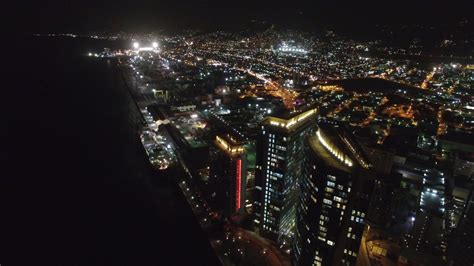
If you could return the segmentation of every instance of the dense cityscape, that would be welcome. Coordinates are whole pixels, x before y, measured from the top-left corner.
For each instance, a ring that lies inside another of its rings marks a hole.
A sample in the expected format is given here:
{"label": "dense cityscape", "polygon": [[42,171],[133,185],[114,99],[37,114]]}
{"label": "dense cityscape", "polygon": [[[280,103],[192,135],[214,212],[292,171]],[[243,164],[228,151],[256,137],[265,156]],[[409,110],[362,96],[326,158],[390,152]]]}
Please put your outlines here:
{"label": "dense cityscape", "polygon": [[208,33],[189,31],[178,34],[132,34],[79,36],[67,33],[60,37],[126,40],[128,47],[83,52],[91,60],[114,60],[120,67],[130,91],[141,113],[141,122],[137,125],[142,143],[151,164],[179,186],[201,227],[205,232],[222,265],[470,265],[474,262],[472,254],[474,217],[472,182],[474,171],[474,63],[472,55],[455,52],[461,47],[473,47],[474,39],[465,39],[463,43],[448,39],[440,40],[435,49],[427,50],[420,39],[413,39],[407,47],[390,46],[381,40],[357,41],[329,30],[316,35],[301,31],[279,30],[270,27],[264,30],[236,32],[217,31]]}
{"label": "dense cityscape", "polygon": [[98,1],[41,1],[7,10],[15,19],[6,19],[20,30],[15,35],[6,34],[9,48],[4,50],[7,83],[4,92],[1,159],[3,168],[0,180],[0,265],[136,265],[309,266],[355,265],[359,266],[474,265],[474,16],[474,1],[400,1],[392,2],[354,1],[233,2],[213,1],[124,0]]}

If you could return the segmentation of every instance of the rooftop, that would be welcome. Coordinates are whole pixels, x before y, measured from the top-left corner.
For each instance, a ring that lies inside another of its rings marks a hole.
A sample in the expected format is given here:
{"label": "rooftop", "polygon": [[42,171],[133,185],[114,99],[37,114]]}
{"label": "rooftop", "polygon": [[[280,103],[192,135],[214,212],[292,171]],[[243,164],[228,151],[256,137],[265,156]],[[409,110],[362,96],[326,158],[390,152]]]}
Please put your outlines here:
{"label": "rooftop", "polygon": [[271,126],[288,130],[289,131],[298,128],[298,126],[303,124],[303,122],[307,121],[315,116],[318,112],[318,108],[313,108],[300,112],[286,112],[279,115],[266,117],[263,121],[262,124]]}
{"label": "rooftop", "polygon": [[229,134],[220,134],[222,135],[217,135],[215,139],[215,143],[217,147],[231,155],[239,155],[245,152],[244,145],[244,143],[239,140],[235,137]]}
{"label": "rooftop", "polygon": [[310,146],[314,152],[330,166],[346,172],[352,172],[354,167],[359,166],[365,169],[368,169],[372,167],[371,163],[367,159],[363,152],[356,143],[345,134],[341,129],[330,126],[320,126],[315,134],[309,137],[308,140]]}

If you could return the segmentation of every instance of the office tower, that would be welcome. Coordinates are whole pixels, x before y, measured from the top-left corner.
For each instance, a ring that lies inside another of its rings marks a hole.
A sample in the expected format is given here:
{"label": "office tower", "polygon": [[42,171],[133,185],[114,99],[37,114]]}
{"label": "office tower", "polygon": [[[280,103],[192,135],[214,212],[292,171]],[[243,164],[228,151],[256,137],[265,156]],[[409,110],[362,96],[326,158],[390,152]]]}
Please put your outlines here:
{"label": "office tower", "polygon": [[463,214],[458,226],[451,235],[448,247],[449,265],[474,265],[474,194],[471,188],[468,201],[463,212]]}
{"label": "office tower", "polygon": [[409,244],[409,247],[419,252],[432,255],[438,255],[440,256],[444,254],[446,246],[444,242],[445,238],[446,225],[445,224],[445,181],[444,174],[436,170],[432,169],[430,170],[426,170],[423,174],[422,189],[420,195],[419,209],[415,217],[411,240]]}
{"label": "office tower", "polygon": [[211,156],[209,184],[213,188],[211,203],[215,208],[221,211],[223,215],[229,218],[238,214],[239,219],[245,210],[247,166],[246,152],[244,148],[244,143],[235,136],[228,134],[220,134],[215,137],[214,146],[211,150]]}
{"label": "office tower", "polygon": [[468,180],[474,178],[474,153],[458,152],[454,162],[454,175],[457,176],[461,176],[468,179]]}
{"label": "office tower", "polygon": [[374,187],[371,198],[370,205],[367,218],[367,226],[370,226],[374,229],[383,229],[388,228],[390,224],[392,219],[393,199],[394,194],[400,183],[400,176],[393,174],[395,175],[382,176],[378,176],[374,181]]}
{"label": "office tower", "polygon": [[371,235],[365,235],[366,241],[372,238],[377,238],[377,234],[382,232],[376,229],[385,230],[391,222],[392,218],[393,204],[394,195],[400,185],[401,174],[391,173],[394,162],[394,152],[384,149],[378,145],[363,145],[362,148],[372,164],[376,177],[374,181],[374,187],[371,199],[366,224],[367,229],[372,229],[366,231],[371,233]]}
{"label": "office tower", "polygon": [[304,139],[310,132],[314,130],[315,120],[317,113],[317,109],[310,109],[303,112],[295,113],[288,113],[284,115],[268,117],[261,122],[261,133],[257,143],[256,182],[256,214],[255,223],[260,229],[261,235],[277,241],[281,243],[291,239],[294,233],[295,213],[295,205],[298,194],[297,182],[301,175],[304,156],[303,150],[304,146]]}
{"label": "office tower", "polygon": [[294,265],[354,265],[358,254],[367,213],[373,184],[372,166],[362,151],[350,136],[340,128],[329,126],[319,126],[318,131],[306,139],[304,174],[300,184],[301,195],[297,209],[295,240],[293,244],[294,258]]}

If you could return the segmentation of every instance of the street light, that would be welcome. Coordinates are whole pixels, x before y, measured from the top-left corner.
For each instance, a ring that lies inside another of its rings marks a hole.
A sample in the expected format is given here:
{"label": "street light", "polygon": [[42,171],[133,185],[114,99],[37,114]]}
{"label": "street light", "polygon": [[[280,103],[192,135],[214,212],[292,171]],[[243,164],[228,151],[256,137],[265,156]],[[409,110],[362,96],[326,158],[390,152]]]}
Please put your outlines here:
{"label": "street light", "polygon": [[138,42],[134,42],[133,45],[134,48],[137,49],[139,48],[139,43]]}
{"label": "street light", "polygon": [[153,48],[158,48],[158,43],[157,42],[153,42],[152,44]]}

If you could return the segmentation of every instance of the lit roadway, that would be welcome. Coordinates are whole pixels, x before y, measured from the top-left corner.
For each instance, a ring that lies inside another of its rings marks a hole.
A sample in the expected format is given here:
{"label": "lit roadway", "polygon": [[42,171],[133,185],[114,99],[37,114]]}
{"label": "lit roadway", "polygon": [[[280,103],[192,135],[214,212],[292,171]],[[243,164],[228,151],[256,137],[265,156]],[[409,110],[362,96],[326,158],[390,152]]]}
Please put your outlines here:
{"label": "lit roadway", "polygon": [[233,234],[245,240],[249,241],[252,245],[256,246],[256,249],[261,250],[261,254],[266,257],[272,266],[287,266],[291,265],[290,261],[286,258],[281,255],[279,250],[264,239],[252,232],[245,230],[241,228],[230,225],[226,227],[231,230]]}
{"label": "lit roadway", "polygon": [[[279,69],[282,71],[288,73],[286,74],[298,73],[298,72],[286,66],[279,64],[266,60],[261,59],[248,56],[244,56],[222,52],[212,50],[212,51],[205,50],[201,50],[197,52],[204,53],[208,53],[220,55],[247,60],[248,61],[252,60],[253,61],[259,62],[265,65],[274,67],[275,68]],[[304,73],[300,72],[298,74],[305,75]]]}
{"label": "lit roadway", "polygon": [[436,68],[434,68],[433,71],[429,72],[426,77],[424,81],[422,82],[421,87],[423,89],[428,89],[428,85],[431,80],[432,80],[434,75],[436,72]]}
{"label": "lit roadway", "polygon": [[[375,111],[375,106],[372,111],[371,111],[369,115],[363,122],[359,124],[359,126],[364,127],[366,127],[375,119],[377,115]],[[383,97],[378,105],[379,107],[384,105],[385,104],[389,101],[387,97]]]}
{"label": "lit roadway", "polygon": [[359,97],[357,96],[359,95],[354,94],[353,97],[346,100],[342,102],[331,112],[326,116],[332,117],[336,114],[337,114],[343,110],[349,108],[350,104]]}
{"label": "lit roadway", "polygon": [[298,93],[289,90],[284,88],[279,84],[276,82],[266,78],[262,75],[254,72],[248,69],[239,68],[235,68],[233,69],[238,70],[246,73],[252,76],[265,82],[265,89],[273,96],[278,97],[282,99],[284,104],[287,109],[292,109],[294,106],[294,101],[298,95]]}
{"label": "lit roadway", "polygon": [[445,111],[445,108],[442,106],[440,106],[438,112],[437,117],[438,123],[437,136],[440,136],[446,134],[447,126],[445,122],[444,123],[443,115]]}
{"label": "lit roadway", "polygon": [[[247,74],[265,82],[265,88],[268,92],[271,95],[282,99],[284,104],[287,109],[292,109],[294,106],[294,101],[299,94],[295,92],[282,87],[281,85],[276,82],[266,78],[262,75],[252,71],[248,69],[236,67],[232,67],[232,69],[247,73]],[[253,59],[263,64],[271,65],[276,68],[283,69],[283,70],[291,73],[292,71],[290,68],[270,62],[259,59]],[[250,59],[250,57],[246,57],[234,55],[227,53],[221,53],[221,55],[232,57],[244,58],[245,59]],[[199,51],[205,53],[207,51]],[[217,62],[219,60],[213,60]]]}

